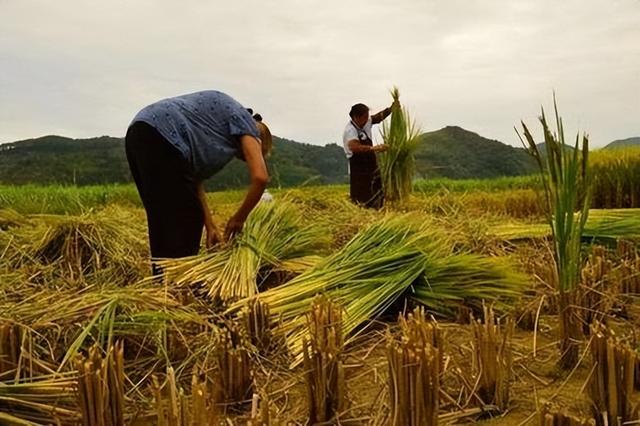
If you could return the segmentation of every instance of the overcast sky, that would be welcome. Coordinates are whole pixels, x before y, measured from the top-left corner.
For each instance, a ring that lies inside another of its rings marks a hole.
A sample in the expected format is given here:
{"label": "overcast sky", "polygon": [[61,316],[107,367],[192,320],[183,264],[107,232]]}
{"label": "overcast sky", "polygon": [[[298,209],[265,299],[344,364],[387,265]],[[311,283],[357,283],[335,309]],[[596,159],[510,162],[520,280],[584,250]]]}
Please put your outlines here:
{"label": "overcast sky", "polygon": [[534,124],[541,104],[549,105],[554,88],[569,131],[587,130],[595,147],[617,139],[640,135],[640,0],[507,0],[503,1],[419,0],[322,0],[232,1],[201,0],[0,0],[0,143],[51,134],[80,138],[104,135],[122,136],[136,111],[158,99],[205,89],[220,89],[263,114],[275,135],[304,142],[322,144],[340,141],[350,105],[361,101],[375,111],[390,104],[389,89],[395,84],[400,88],[401,98],[424,130],[435,130],[448,125],[458,125],[493,139],[519,146],[513,127],[521,118]]}

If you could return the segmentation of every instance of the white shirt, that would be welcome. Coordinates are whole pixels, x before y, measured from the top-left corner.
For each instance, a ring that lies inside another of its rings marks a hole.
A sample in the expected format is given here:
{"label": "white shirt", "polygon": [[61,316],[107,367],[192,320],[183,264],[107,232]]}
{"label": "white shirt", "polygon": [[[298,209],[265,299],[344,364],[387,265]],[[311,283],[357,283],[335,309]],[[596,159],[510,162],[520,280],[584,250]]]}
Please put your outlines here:
{"label": "white shirt", "polygon": [[[359,136],[359,130],[350,120],[345,129],[343,135],[343,145],[345,153],[348,159],[352,157],[353,154],[348,146],[348,142],[352,140],[362,140]],[[372,120],[370,116],[368,120],[362,129],[373,142],[372,131]]]}

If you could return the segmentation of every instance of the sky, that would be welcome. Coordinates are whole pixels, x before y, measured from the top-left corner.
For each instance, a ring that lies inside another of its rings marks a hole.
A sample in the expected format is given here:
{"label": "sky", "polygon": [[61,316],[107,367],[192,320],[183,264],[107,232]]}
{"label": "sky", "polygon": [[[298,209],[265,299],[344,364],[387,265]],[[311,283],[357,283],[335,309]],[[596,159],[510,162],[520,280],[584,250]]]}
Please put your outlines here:
{"label": "sky", "polygon": [[512,145],[521,145],[513,128],[522,120],[535,126],[542,105],[550,110],[554,90],[569,137],[586,130],[594,147],[622,138],[640,136],[640,0],[397,0],[393,1],[363,0],[232,0],[0,0],[0,143],[53,134],[79,138],[107,135],[123,136],[132,117],[143,107],[159,99],[206,89],[222,90],[261,114],[277,136],[318,145],[340,142],[351,104],[363,101],[375,112],[391,104],[389,91],[395,84],[400,90],[402,102],[425,132],[453,124]]}

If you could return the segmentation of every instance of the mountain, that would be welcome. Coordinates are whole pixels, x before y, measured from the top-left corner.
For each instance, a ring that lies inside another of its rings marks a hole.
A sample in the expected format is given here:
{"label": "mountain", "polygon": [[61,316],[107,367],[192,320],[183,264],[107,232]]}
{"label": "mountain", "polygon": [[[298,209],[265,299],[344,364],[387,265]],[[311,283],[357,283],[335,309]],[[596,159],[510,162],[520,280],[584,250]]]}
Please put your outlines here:
{"label": "mountain", "polygon": [[[59,136],[47,136],[39,138],[9,143],[0,145],[0,184],[68,184],[87,185],[131,182],[122,139],[105,136],[88,139],[72,139]],[[487,139],[459,127],[450,126],[437,131],[424,134],[416,157],[417,177],[484,178],[519,175],[535,172],[535,165],[523,149],[511,147],[498,141]],[[273,155],[266,161],[271,175],[271,186],[282,187],[300,185],[305,183],[320,184],[348,183],[347,162],[342,147],[335,144],[320,146],[274,137]],[[247,169],[241,161],[233,160],[229,165],[207,182],[207,189],[212,190],[242,187],[247,184]]]}
{"label": "mountain", "polygon": [[606,145],[603,149],[613,149],[624,148],[628,147],[633,146],[637,147],[640,146],[640,137],[632,137],[627,139],[617,140],[612,142]]}
{"label": "mountain", "polygon": [[456,126],[449,126],[437,131],[426,133],[422,136],[422,142],[416,154],[416,167],[419,177],[427,177],[440,176],[452,178],[486,178],[522,175],[534,173],[537,169],[534,161],[524,149],[510,146],[495,140],[487,139],[475,133]]}
{"label": "mountain", "polygon": [[[68,184],[87,185],[131,182],[131,178],[125,154],[123,139],[104,136],[90,139],[72,139],[59,136],[47,136],[39,138],[9,143],[0,145],[0,184]],[[273,186],[294,186],[309,181],[319,184],[342,183],[347,181],[347,164],[343,149],[337,145],[331,144],[324,147],[301,143],[274,137],[274,148],[272,157],[267,160]],[[233,160],[225,169],[206,183],[209,190],[232,188],[246,185],[248,176],[246,167],[240,160]]]}

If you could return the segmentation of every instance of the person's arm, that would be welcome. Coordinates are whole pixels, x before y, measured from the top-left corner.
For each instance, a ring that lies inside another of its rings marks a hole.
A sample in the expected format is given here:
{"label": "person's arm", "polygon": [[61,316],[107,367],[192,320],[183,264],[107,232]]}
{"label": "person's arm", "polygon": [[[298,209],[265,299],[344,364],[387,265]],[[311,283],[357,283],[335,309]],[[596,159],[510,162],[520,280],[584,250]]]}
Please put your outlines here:
{"label": "person's arm", "polygon": [[392,107],[389,107],[371,116],[372,124],[377,124],[381,122],[385,119],[390,115],[392,111]]}
{"label": "person's arm", "polygon": [[372,146],[365,145],[361,143],[356,138],[352,140],[348,141],[348,146],[350,151],[355,154],[359,153],[376,152],[384,152],[387,148],[387,146],[383,144]]}
{"label": "person's arm", "polygon": [[205,243],[207,249],[211,248],[221,240],[220,234],[218,229],[213,220],[212,215],[208,206],[206,195],[206,192],[204,188],[204,183],[200,182],[197,188],[198,196],[202,209],[206,234],[206,238]]}
{"label": "person's arm", "polygon": [[250,213],[260,200],[268,182],[269,177],[260,144],[254,136],[244,135],[240,137],[241,147],[245,161],[249,171],[250,179],[250,184],[247,193],[243,202],[237,211],[228,221],[225,231],[225,237],[229,238],[241,231],[245,221]]}

